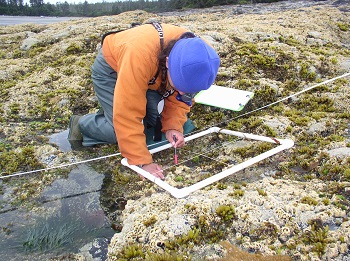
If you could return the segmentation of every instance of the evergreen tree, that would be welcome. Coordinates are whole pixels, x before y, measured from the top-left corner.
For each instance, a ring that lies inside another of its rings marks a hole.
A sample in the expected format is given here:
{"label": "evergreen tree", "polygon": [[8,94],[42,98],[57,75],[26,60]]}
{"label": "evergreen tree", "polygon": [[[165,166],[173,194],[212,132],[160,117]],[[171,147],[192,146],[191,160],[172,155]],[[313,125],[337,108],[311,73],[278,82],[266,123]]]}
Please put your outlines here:
{"label": "evergreen tree", "polygon": [[[105,2],[105,1],[97,3],[90,3],[86,0],[82,4],[82,2],[70,4],[66,1],[62,3],[58,1],[56,4],[44,3],[44,0],[29,0],[29,4],[24,4],[24,0],[0,0],[0,15],[22,15],[39,16],[43,15],[48,16],[80,16],[87,17],[92,16],[115,15],[126,11],[139,10],[144,10],[150,12],[161,12],[175,10],[179,10],[187,8],[200,8],[209,7],[217,5],[240,4],[245,1],[249,2],[253,0],[159,0],[155,1],[145,0],[121,0],[114,2]],[[256,2],[275,2],[278,0],[254,0]]]}

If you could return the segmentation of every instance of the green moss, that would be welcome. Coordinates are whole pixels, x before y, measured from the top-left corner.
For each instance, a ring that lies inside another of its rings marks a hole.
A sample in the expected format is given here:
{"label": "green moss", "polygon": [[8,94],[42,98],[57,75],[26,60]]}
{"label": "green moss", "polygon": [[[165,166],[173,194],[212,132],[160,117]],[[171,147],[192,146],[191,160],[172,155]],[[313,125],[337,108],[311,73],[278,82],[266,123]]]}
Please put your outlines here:
{"label": "green moss", "polygon": [[350,82],[345,78],[341,78],[334,81],[335,86],[336,84],[336,89],[340,89],[338,88],[346,85]]}
{"label": "green moss", "polygon": [[345,185],[342,183],[336,182],[332,182],[330,183],[326,186],[326,190],[329,194],[333,195],[334,194],[343,194],[341,193],[345,191]]}
{"label": "green moss", "polygon": [[4,59],[6,56],[6,52],[2,51],[0,51],[0,59]]}
{"label": "green moss", "polygon": [[305,154],[308,156],[312,156],[316,154],[317,152],[317,151],[313,146],[307,145],[303,145],[299,147],[298,146],[297,151],[298,153]]}
{"label": "green moss", "polygon": [[148,227],[156,223],[157,221],[157,220],[156,216],[153,216],[148,219],[144,221],[143,220],[143,224],[147,227]]}
{"label": "green moss", "polygon": [[249,66],[243,65],[239,65],[237,69],[240,74],[245,75],[249,75],[247,76],[253,75],[256,71],[257,70],[253,67],[251,67],[248,65]]}
{"label": "green moss", "polygon": [[340,201],[338,200],[332,204],[336,205],[335,206],[343,210],[348,211],[349,207],[346,205],[344,205],[345,201]]}
{"label": "green moss", "polygon": [[237,54],[241,56],[254,54],[258,54],[258,46],[256,44],[252,43],[246,43],[242,45],[238,48],[237,53]]}
{"label": "green moss", "polygon": [[14,59],[18,59],[24,56],[24,52],[20,51],[22,50],[17,49],[13,51],[12,58]]}
{"label": "green moss", "polygon": [[171,250],[175,250],[187,248],[191,248],[191,245],[193,248],[193,244],[198,243],[199,243],[199,240],[200,230],[196,228],[194,228],[188,232],[188,234],[175,237],[175,239],[164,242],[166,249]]}
{"label": "green moss", "polygon": [[283,88],[287,90],[289,90],[295,92],[298,88],[300,85],[300,81],[299,81],[295,79],[287,79],[284,83]]}
{"label": "green moss", "polygon": [[74,74],[75,74],[75,73],[74,69],[70,68],[66,68],[68,69],[63,70],[63,74],[67,75],[65,76],[70,76]]}
{"label": "green moss", "polygon": [[247,132],[254,132],[263,122],[262,120],[256,117],[250,117],[248,118],[239,118],[238,120],[230,122],[227,127],[230,129],[235,130],[239,130]]}
{"label": "green moss", "polygon": [[[123,250],[118,253],[111,254],[112,257],[116,257],[119,260],[173,260],[188,261],[192,260],[192,254],[195,250],[194,246],[198,247],[209,244],[217,243],[224,239],[226,228],[226,223],[234,218],[234,207],[230,205],[222,205],[217,208],[216,214],[221,217],[221,221],[207,222],[213,218],[203,215],[199,216],[195,226],[186,234],[175,236],[175,239],[170,239],[164,242],[159,242],[159,247],[163,249],[156,253],[150,253],[144,254],[140,245],[131,245],[123,248]],[[197,208],[195,205],[188,204],[185,207],[189,213]]]}
{"label": "green moss", "polygon": [[273,105],[272,110],[277,113],[282,113],[284,111],[284,107],[283,104],[279,104],[274,106]]}
{"label": "green moss", "polygon": [[324,227],[323,228],[322,224],[323,223],[318,220],[314,220],[310,222],[311,224],[311,230],[305,233],[301,236],[301,240],[305,243],[311,245],[312,245],[312,251],[314,252],[320,257],[324,254],[327,246],[331,241],[332,243],[332,239],[328,237],[328,230],[329,232],[328,226]]}
{"label": "green moss", "polygon": [[334,65],[338,64],[338,62],[337,58],[333,57],[330,59],[330,62]]}
{"label": "green moss", "polygon": [[317,170],[321,175],[321,179],[326,180],[332,180],[337,179],[346,180],[349,178],[349,174],[350,164],[348,163],[343,164],[338,160],[332,159],[327,159],[319,166]]}
{"label": "green moss", "polygon": [[289,36],[285,37],[279,37],[280,42],[282,42],[288,45],[297,47],[301,45],[301,43],[296,39],[292,36]]}
{"label": "green moss", "polygon": [[349,29],[349,25],[345,23],[338,22],[337,24],[338,28],[342,31],[348,31]]}
{"label": "green moss", "polygon": [[[252,79],[257,81],[256,76],[262,73],[267,77],[281,81],[281,79],[288,79],[292,78],[291,75],[296,74],[289,69],[291,68],[295,68],[295,59],[292,53],[283,52],[274,46],[264,45],[259,45],[252,43],[245,43],[238,47],[234,50],[239,57],[240,63],[237,68],[239,74],[239,78],[243,80],[240,82],[241,86],[250,85],[249,81],[244,81],[244,79]],[[244,88],[249,88],[248,86]]]}
{"label": "green moss", "polygon": [[191,211],[196,210],[196,206],[195,205],[187,204],[186,203],[185,208]]}
{"label": "green moss", "polygon": [[330,200],[328,198],[324,198],[323,200],[322,198],[322,203],[327,206],[328,205],[330,204]]}
{"label": "green moss", "polygon": [[318,201],[309,196],[306,196],[302,198],[300,202],[304,204],[313,205],[315,206],[318,205]]}
{"label": "green moss", "polygon": [[55,125],[57,127],[54,122],[44,122],[32,121],[34,122],[30,122],[29,126],[33,131],[36,130],[41,130],[39,131],[48,130],[54,129]]}
{"label": "green moss", "polygon": [[250,57],[252,61],[253,65],[259,67],[259,68],[272,69],[276,67],[276,61],[274,57],[271,57],[260,54],[255,54],[257,55],[253,55]]}
{"label": "green moss", "polygon": [[10,109],[10,113],[15,115],[19,114],[20,108],[20,104],[18,103],[12,103],[12,105],[11,103],[9,107]]}
{"label": "green moss", "polygon": [[317,121],[321,121],[319,120],[327,117],[327,113],[318,111],[319,112],[307,112],[307,116],[312,118],[316,120]]}
{"label": "green moss", "polygon": [[218,72],[217,77],[220,78],[225,78],[229,76],[226,72]]}
{"label": "green moss", "polygon": [[[350,113],[348,112],[341,112],[343,113],[339,113],[337,116],[338,118],[345,119],[350,119]],[[350,131],[349,132],[350,134]]]}
{"label": "green moss", "polygon": [[226,82],[224,81],[218,81],[215,83],[219,86],[225,86],[226,84]]}
{"label": "green moss", "polygon": [[255,85],[259,85],[259,81],[255,81],[250,79],[239,79],[237,83],[237,85],[240,89],[244,89],[245,90]]}
{"label": "green moss", "polygon": [[264,130],[264,134],[267,136],[272,137],[276,137],[277,135],[276,131],[274,129],[267,125],[264,124],[261,126]]}
{"label": "green moss", "polygon": [[243,186],[241,184],[235,183],[233,185],[234,190],[235,189],[239,189]]}
{"label": "green moss", "polygon": [[226,229],[225,225],[226,221],[222,219],[219,221],[209,223],[209,220],[213,218],[201,214],[198,218],[196,227],[192,230],[189,231],[187,235],[176,236],[174,240],[172,240],[165,242],[165,249],[181,253],[184,256],[190,256],[194,246],[199,246],[205,244],[211,244],[216,243],[220,241],[224,238]]}
{"label": "green moss", "polygon": [[154,253],[148,252],[145,259],[147,261],[190,261],[191,259],[190,257],[182,256],[180,256],[176,253],[167,253],[169,252],[161,253]]}
{"label": "green moss", "polygon": [[293,241],[287,241],[286,244],[287,249],[291,250],[295,250],[297,246],[295,242]]}
{"label": "green moss", "polygon": [[237,198],[240,197],[244,196],[244,192],[245,194],[244,190],[239,189],[235,189],[232,193],[229,194],[229,196],[232,196]]}
{"label": "green moss", "polygon": [[82,48],[78,45],[74,43],[72,43],[66,50],[66,52],[68,55],[81,53],[82,52]]}
{"label": "green moss", "polygon": [[257,187],[258,194],[262,196],[267,196],[267,192],[266,194],[265,190],[258,188]]}
{"label": "green moss", "polygon": [[145,258],[145,254],[143,253],[142,248],[141,246],[137,244],[132,244],[134,245],[129,245],[124,247],[117,256],[120,259],[117,259],[121,261],[134,260],[132,259],[139,260],[144,260],[138,258]]}
{"label": "green moss", "polygon": [[220,205],[216,210],[216,214],[220,217],[225,221],[229,221],[235,218],[235,209],[233,205]]}
{"label": "green moss", "polygon": [[127,184],[130,180],[131,179],[127,176],[123,174],[124,173],[120,171],[119,168],[115,168],[117,169],[114,169],[112,175],[113,173],[113,177],[114,181],[118,183],[119,184]]}
{"label": "green moss", "polygon": [[243,158],[247,158],[257,156],[257,155],[265,152],[273,148],[275,146],[271,143],[263,142],[256,142],[248,146],[244,147],[240,147],[233,150],[231,152],[232,155],[239,155]]}
{"label": "green moss", "polygon": [[174,180],[174,181],[178,182],[182,182],[184,179],[181,175],[177,175]]}
{"label": "green moss", "polygon": [[251,102],[252,106],[257,108],[268,104],[276,101],[276,90],[271,87],[267,85],[262,85],[264,86],[260,86],[254,93],[254,98]]}
{"label": "green moss", "polygon": [[316,79],[316,73],[311,71],[310,72],[309,65],[306,63],[302,63],[300,66],[299,74],[300,78],[306,81],[312,81]]}
{"label": "green moss", "polygon": [[2,101],[7,101],[7,100],[9,96],[9,89],[17,84],[18,83],[14,80],[6,81],[2,81],[0,80],[1,87],[0,92],[0,97],[4,100]]}
{"label": "green moss", "polygon": [[307,116],[292,115],[287,118],[292,121],[295,124],[299,126],[308,126],[310,122],[311,118]]}
{"label": "green moss", "polygon": [[33,48],[32,46],[28,52],[28,56],[32,58],[45,51],[47,49],[43,47],[33,46]]}
{"label": "green moss", "polygon": [[293,127],[289,125],[288,125],[285,130],[286,132],[291,133],[293,131]]}
{"label": "green moss", "polygon": [[223,190],[227,188],[227,185],[220,182],[218,182],[216,186],[219,190]]}
{"label": "green moss", "polygon": [[312,94],[305,94],[304,97],[296,102],[295,103],[296,108],[305,112],[310,111],[332,112],[336,111],[335,107],[334,106],[334,100],[325,95],[324,96],[320,96]]}
{"label": "green moss", "polygon": [[4,143],[0,143],[0,163],[1,175],[9,175],[21,171],[30,171],[30,170],[43,168],[43,166],[40,162],[35,155],[35,150],[33,146],[20,147],[13,150],[10,146],[8,146]]}
{"label": "green moss", "polygon": [[343,176],[344,176],[345,181],[350,181],[350,168],[346,168],[348,169],[345,169]]}
{"label": "green moss", "polygon": [[60,75],[55,75],[57,74],[50,73],[49,76],[52,82],[55,81],[59,80],[61,77]]}

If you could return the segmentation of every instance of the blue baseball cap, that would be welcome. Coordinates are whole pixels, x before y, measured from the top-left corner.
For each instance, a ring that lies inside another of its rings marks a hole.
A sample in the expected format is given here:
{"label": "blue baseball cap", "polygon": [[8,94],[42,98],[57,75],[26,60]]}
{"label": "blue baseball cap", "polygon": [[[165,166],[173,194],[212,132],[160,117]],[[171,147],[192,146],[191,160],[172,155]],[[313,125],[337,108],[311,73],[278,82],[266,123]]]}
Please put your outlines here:
{"label": "blue baseball cap", "polygon": [[209,88],[215,80],[220,64],[220,59],[215,50],[202,39],[198,37],[188,38],[181,39],[176,42],[169,55],[168,62],[168,69],[170,76],[175,88],[180,91],[186,93],[195,93]]}

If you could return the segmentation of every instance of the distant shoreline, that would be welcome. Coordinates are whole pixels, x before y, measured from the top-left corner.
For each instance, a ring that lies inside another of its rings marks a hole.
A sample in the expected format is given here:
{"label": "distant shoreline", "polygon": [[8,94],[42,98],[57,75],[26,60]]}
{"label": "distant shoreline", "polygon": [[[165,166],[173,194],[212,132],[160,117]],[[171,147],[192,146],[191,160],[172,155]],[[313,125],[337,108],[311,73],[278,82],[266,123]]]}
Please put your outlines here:
{"label": "distant shoreline", "polygon": [[83,17],[58,17],[38,16],[2,16],[1,14],[0,19],[0,26],[14,25],[31,23],[34,24],[50,24],[64,21],[75,20],[85,18]]}

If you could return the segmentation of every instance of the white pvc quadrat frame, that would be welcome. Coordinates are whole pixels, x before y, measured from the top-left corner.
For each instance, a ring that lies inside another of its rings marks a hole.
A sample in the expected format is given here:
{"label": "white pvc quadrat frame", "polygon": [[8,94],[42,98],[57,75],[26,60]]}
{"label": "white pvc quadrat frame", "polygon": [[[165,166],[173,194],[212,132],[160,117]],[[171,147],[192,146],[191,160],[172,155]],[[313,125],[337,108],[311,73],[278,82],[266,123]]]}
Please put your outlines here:
{"label": "white pvc quadrat frame", "polygon": [[[249,139],[268,142],[273,143],[279,145],[272,149],[254,157],[234,166],[203,180],[196,183],[190,186],[179,189],[170,185],[166,182],[154,176],[148,172],[139,167],[135,165],[129,165],[127,159],[123,158],[121,162],[123,165],[128,167],[149,180],[153,182],[162,188],[167,191],[176,198],[182,198],[187,196],[191,193],[197,190],[216,182],[245,168],[284,150],[290,148],[294,145],[294,141],[287,139],[280,139],[257,135],[222,129],[218,127],[213,127],[206,130],[190,136],[186,137],[184,141],[189,141],[203,136],[208,134],[215,133],[222,133],[239,137]],[[173,147],[170,143],[150,150],[151,154]]]}

